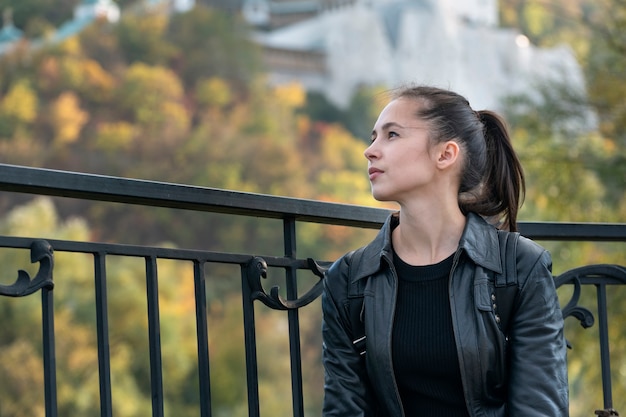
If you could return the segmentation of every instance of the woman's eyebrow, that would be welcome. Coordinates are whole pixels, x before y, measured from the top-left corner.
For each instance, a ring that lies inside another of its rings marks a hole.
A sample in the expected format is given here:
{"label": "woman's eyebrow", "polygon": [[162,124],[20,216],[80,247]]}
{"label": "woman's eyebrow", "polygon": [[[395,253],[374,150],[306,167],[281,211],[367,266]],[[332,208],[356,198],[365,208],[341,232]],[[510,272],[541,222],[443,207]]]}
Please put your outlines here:
{"label": "woman's eyebrow", "polygon": [[[405,127],[396,122],[388,122],[381,126],[380,130],[384,131],[394,127],[400,128],[404,128]],[[376,134],[376,129],[373,129],[372,132],[372,136],[375,136]]]}
{"label": "woman's eyebrow", "polygon": [[[393,128],[408,129],[423,129],[426,127],[420,126],[405,126],[400,124],[396,122],[388,122],[384,124],[383,124],[380,129],[382,131],[387,131]],[[373,129],[371,135],[372,138],[375,138],[377,136],[376,129]]]}
{"label": "woman's eyebrow", "polygon": [[396,122],[386,122],[381,128],[381,130],[388,130],[392,128],[409,129],[425,129],[428,127],[424,126],[409,126],[401,125],[400,123]]}
{"label": "woman's eyebrow", "polygon": [[394,127],[400,128],[404,128],[406,127],[396,122],[387,122],[382,126],[382,130],[387,130]]}

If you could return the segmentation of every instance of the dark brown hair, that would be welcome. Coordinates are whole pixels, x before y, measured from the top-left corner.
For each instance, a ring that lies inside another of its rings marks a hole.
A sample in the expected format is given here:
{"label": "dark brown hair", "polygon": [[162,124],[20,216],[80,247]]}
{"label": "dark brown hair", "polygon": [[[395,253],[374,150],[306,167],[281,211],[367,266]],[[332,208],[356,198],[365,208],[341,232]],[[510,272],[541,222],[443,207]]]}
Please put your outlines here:
{"label": "dark brown hair", "polygon": [[525,193],[525,179],[521,164],[512,146],[507,126],[502,118],[494,112],[486,110],[474,111],[465,97],[451,91],[427,86],[416,86],[401,89],[394,92],[394,98],[406,98],[413,99],[420,103],[416,117],[426,121],[430,127],[430,139],[436,143],[454,139],[465,153],[461,173],[459,193],[459,206],[464,213],[474,212],[483,216],[493,218],[502,228],[517,231],[517,215]]}

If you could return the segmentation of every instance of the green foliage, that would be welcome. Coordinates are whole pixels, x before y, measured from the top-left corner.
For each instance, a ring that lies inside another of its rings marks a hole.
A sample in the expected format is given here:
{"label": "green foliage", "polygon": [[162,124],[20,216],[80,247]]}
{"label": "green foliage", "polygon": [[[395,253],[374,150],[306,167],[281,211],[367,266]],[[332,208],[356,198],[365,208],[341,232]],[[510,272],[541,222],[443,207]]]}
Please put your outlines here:
{"label": "green foliage", "polygon": [[135,63],[128,68],[118,91],[120,110],[126,115],[130,115],[129,119],[133,122],[138,129],[144,133],[146,139],[139,145],[159,149],[162,145],[167,149],[176,144],[184,137],[188,130],[190,122],[188,113],[183,105],[183,88],[176,74],[167,68],[151,66],[141,63]]}
{"label": "green foliage", "polygon": [[0,138],[11,138],[16,132],[16,130],[26,129],[32,125],[36,117],[37,113],[38,98],[28,82],[24,81],[19,81],[12,85],[7,93],[0,101]]}
{"label": "green foliage", "polygon": [[525,169],[527,182],[527,200],[521,214],[525,220],[538,220],[599,221],[610,222],[613,217],[614,209],[598,174],[597,170],[611,154],[609,142],[587,128],[584,120],[589,118],[589,109],[579,104],[581,99],[570,95],[567,100],[563,100],[565,89],[555,86],[542,85],[540,90],[542,96],[537,100],[526,97],[512,97],[509,101],[508,118],[514,129],[515,146]]}
{"label": "green foliage", "polygon": [[576,51],[581,52],[585,50],[585,38],[587,34],[585,28],[581,27],[581,21],[595,6],[593,1],[585,0],[573,0],[548,2],[537,0],[501,0],[499,10],[501,25],[518,29],[535,44],[545,47],[566,43]]}
{"label": "green foliage", "polygon": [[[43,364],[36,351],[35,346],[23,341],[18,341],[10,345],[0,346],[0,354],[3,359],[0,363],[0,373],[4,381],[11,382],[3,384],[5,389],[0,406],[0,415],[4,416],[27,417],[45,417],[43,404],[39,401],[39,392],[43,391],[43,381],[35,376],[41,372]],[[19,367],[14,366],[19,363]]]}
{"label": "green foliage", "polygon": [[173,60],[173,67],[177,68],[184,84],[189,87],[193,87],[201,79],[213,77],[218,77],[226,79],[239,91],[244,90],[260,70],[260,63],[257,49],[249,39],[248,30],[237,15],[222,13],[204,6],[200,4],[188,13],[173,15],[168,30],[169,38],[175,48]]}
{"label": "green foliage", "polygon": [[[526,202],[520,214],[523,220],[537,221],[596,222],[618,222],[624,219],[625,181],[623,170],[614,164],[625,156],[616,148],[614,137],[603,135],[602,130],[590,129],[589,121],[597,114],[602,118],[602,112],[583,98],[572,94],[571,90],[561,85],[540,85],[539,96],[510,97],[508,119],[513,128],[514,145],[519,154],[526,172],[527,186]],[[571,416],[583,417],[603,407],[602,388],[600,384],[598,338],[597,327],[583,330],[575,319],[569,318],[565,335],[575,348],[568,355],[571,403]],[[553,256],[555,275],[582,265],[609,263],[624,264],[625,245],[620,243],[609,244],[566,242],[542,242]],[[611,329],[611,349],[614,406],[621,411],[624,407],[623,399],[626,388],[622,382],[620,366],[626,359],[621,350],[617,349],[624,337],[623,332],[616,324],[623,320],[624,288],[611,288],[608,295]],[[593,288],[588,288],[578,304],[593,309],[596,303]],[[563,306],[571,296],[569,288],[559,289]]]}
{"label": "green foliage", "polygon": [[[626,3],[622,0],[616,0],[614,5],[604,3],[595,16],[589,18],[591,30],[589,51],[586,57],[587,62],[586,73],[589,86],[590,102],[598,112],[600,133],[610,141],[611,155],[600,168],[600,173],[611,190],[623,190],[626,179],[626,110],[624,103],[624,97],[626,93],[626,35]],[[613,196],[617,199],[623,199],[623,194]]]}
{"label": "green foliage", "polygon": [[313,120],[342,125],[356,138],[365,143],[369,143],[371,132],[371,128],[376,120],[378,113],[382,107],[378,100],[381,97],[382,87],[361,87],[354,94],[347,109],[341,109],[337,107],[329,101],[321,94],[317,92],[309,92],[307,95],[307,100],[305,105],[301,111]]}
{"label": "green foliage", "polygon": [[154,13],[145,15],[138,15],[130,14],[124,15],[120,22],[115,28],[120,50],[126,62],[131,63],[140,62],[151,65],[161,65],[165,64],[174,52],[174,48],[172,47],[164,36],[168,27],[168,17],[160,13]]}
{"label": "green foliage", "polygon": [[[501,16],[506,24],[520,29],[539,45],[549,46],[565,42],[573,48],[583,66],[587,85],[587,97],[575,96],[567,85],[541,85],[536,89],[540,95],[510,98],[508,117],[514,129],[515,146],[519,153],[527,175],[528,193],[521,215],[524,220],[578,221],[593,222],[622,222],[626,217],[626,156],[624,149],[626,134],[626,109],[623,104],[626,67],[626,25],[626,3],[622,0],[591,1],[585,0],[550,2],[502,1]],[[597,324],[589,329],[582,329],[576,320],[569,318],[565,334],[575,348],[568,355],[572,417],[591,415],[595,409],[604,408],[600,378]],[[626,249],[622,243],[543,242],[552,254],[556,275],[576,266],[600,263],[615,263],[624,265]],[[614,408],[623,413],[625,407],[626,387],[623,382],[623,365],[626,361],[623,348],[624,332],[619,326],[625,310],[623,288],[609,288],[608,295]],[[593,287],[582,294],[580,305],[593,308],[597,300]],[[566,287],[559,291],[565,304],[571,296]],[[597,125],[587,123],[595,118]]]}
{"label": "green foliage", "polygon": [[195,91],[195,97],[198,104],[204,110],[209,110],[213,107],[218,109],[222,109],[232,103],[233,99],[233,94],[227,82],[223,79],[216,77],[199,79]]}
{"label": "green foliage", "polygon": [[57,27],[66,21],[72,18],[74,7],[79,4],[82,0],[0,0],[0,11],[11,10],[15,26],[22,29],[28,37],[34,37],[42,36],[52,28]]}

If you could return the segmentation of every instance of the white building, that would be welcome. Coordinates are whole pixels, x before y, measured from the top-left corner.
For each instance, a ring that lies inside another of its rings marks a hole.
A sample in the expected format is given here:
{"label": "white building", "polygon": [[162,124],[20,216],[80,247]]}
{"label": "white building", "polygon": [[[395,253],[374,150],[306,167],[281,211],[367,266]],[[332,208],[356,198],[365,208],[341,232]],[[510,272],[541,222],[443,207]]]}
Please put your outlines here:
{"label": "white building", "polygon": [[[531,91],[537,79],[555,79],[566,82],[574,89],[584,90],[584,76],[572,52],[567,46],[545,49],[532,46],[526,37],[514,30],[499,27],[497,0],[321,0],[312,2],[308,0],[246,0],[243,5],[244,15],[252,17],[250,22],[264,27],[256,32],[255,38],[264,48],[271,81],[276,84],[298,80],[308,89],[321,92],[337,106],[346,107],[356,88],[362,85],[380,85],[391,88],[406,83],[423,83],[449,88],[464,94],[475,108],[499,108],[500,96]],[[266,29],[272,17],[291,7],[312,10],[314,2],[318,11],[306,19],[274,29]]]}

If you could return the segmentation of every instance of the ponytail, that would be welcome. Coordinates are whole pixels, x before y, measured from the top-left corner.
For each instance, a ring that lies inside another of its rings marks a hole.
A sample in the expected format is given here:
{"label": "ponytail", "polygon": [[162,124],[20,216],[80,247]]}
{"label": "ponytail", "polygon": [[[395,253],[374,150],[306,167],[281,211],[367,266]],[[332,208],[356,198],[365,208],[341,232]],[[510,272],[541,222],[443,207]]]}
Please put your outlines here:
{"label": "ponytail", "polygon": [[512,231],[517,231],[517,215],[525,195],[525,178],[522,166],[513,148],[506,124],[498,114],[487,110],[482,110],[476,113],[483,124],[487,155],[487,162],[483,180],[482,195],[475,209],[478,213],[488,216],[501,216],[502,228]]}
{"label": "ponytail", "polygon": [[420,105],[414,116],[429,122],[431,139],[436,143],[448,140],[457,140],[464,152],[464,161],[460,179],[458,203],[460,208],[464,213],[473,212],[486,217],[492,218],[499,228],[517,231],[517,215],[525,193],[525,180],[522,167],[512,146],[507,127],[503,119],[496,113],[486,110],[475,112],[464,97],[451,91],[427,86],[403,88],[395,94],[395,98],[405,97],[418,101]]}

